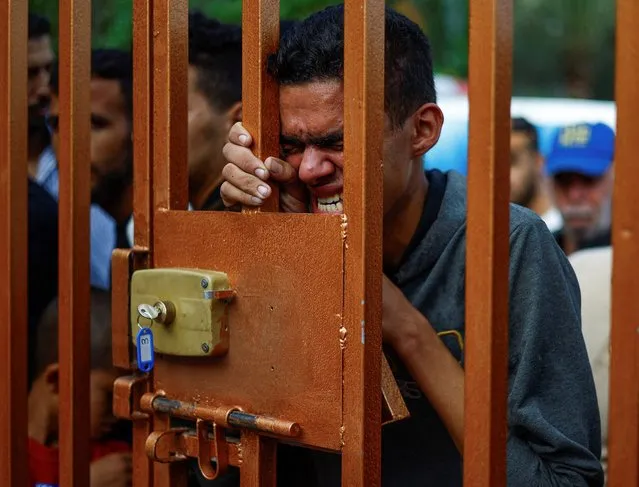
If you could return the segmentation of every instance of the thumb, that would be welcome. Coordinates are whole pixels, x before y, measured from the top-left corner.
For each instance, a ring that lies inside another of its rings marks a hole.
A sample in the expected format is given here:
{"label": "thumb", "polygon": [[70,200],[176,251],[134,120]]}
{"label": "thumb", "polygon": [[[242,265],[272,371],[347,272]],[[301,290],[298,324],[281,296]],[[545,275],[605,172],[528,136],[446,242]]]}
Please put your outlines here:
{"label": "thumb", "polygon": [[270,174],[271,179],[280,183],[289,184],[295,182],[297,179],[297,172],[288,162],[272,157],[268,157],[264,163]]}

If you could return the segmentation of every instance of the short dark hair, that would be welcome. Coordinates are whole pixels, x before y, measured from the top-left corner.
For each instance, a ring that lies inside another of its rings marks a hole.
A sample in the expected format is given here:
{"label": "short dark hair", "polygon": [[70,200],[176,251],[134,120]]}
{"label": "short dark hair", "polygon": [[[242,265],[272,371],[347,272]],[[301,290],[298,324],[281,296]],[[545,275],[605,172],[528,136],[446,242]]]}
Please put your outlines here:
{"label": "short dark hair", "polygon": [[222,23],[215,19],[207,17],[200,11],[189,12],[189,64],[197,68],[197,86],[212,107],[222,111],[228,109],[241,100],[242,80],[242,34],[239,26]]}
{"label": "short dark hair", "polygon": [[539,152],[538,132],[535,126],[526,119],[522,117],[514,117],[511,121],[511,132],[516,133],[521,133],[528,137],[529,141],[530,148],[535,152]]}
{"label": "short dark hair", "polygon": [[[108,369],[113,368],[112,353],[111,322],[111,292],[93,288],[91,292],[90,330],[91,338],[91,370]],[[36,379],[43,374],[47,367],[59,362],[58,345],[59,320],[58,307],[58,299],[54,299],[45,310],[40,321],[37,326],[35,341],[34,374],[32,380]]]}
{"label": "short dark hair", "polygon": [[[387,6],[385,12],[385,110],[394,128],[402,126],[407,118],[418,108],[425,103],[436,103],[436,98],[430,42],[418,25]],[[270,57],[268,65],[270,72],[281,85],[297,85],[314,81],[335,80],[342,80],[344,73],[344,9],[342,4],[325,9],[312,15],[286,32],[282,39],[279,50]]]}
{"label": "short dark hair", "polygon": [[[133,106],[133,63],[131,54],[127,51],[115,49],[98,49],[92,51],[91,58],[91,77],[107,80],[115,80],[119,82],[120,88],[123,95],[129,120],[132,120]],[[59,94],[59,70],[54,66],[50,82],[51,90],[54,94]]]}
{"label": "short dark hair", "polygon": [[51,27],[50,23],[48,19],[42,16],[33,13],[29,13],[28,20],[28,40],[37,39],[51,34]]}

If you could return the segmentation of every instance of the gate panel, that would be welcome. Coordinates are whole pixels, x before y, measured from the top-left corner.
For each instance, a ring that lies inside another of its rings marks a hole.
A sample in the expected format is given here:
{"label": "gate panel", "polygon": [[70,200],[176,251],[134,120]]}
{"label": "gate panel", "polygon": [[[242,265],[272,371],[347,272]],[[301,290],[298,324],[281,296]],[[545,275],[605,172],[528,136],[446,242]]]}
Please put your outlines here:
{"label": "gate panel", "polygon": [[59,213],[59,310],[60,420],[59,436],[60,450],[60,485],[64,487],[88,485],[90,452],[89,443],[90,423],[86,408],[89,403],[90,344],[90,303],[89,214],[91,180],[90,173],[90,92],[91,0],[60,0],[59,70],[60,130],[59,172],[60,176]]}
{"label": "gate panel", "polygon": [[27,337],[28,330],[27,311],[27,138],[27,16],[28,4],[23,0],[5,0],[0,8],[0,194],[2,198],[0,217],[0,317],[2,324],[0,338],[2,349],[0,353],[0,452],[0,485],[17,486],[27,484]]}
{"label": "gate panel", "polygon": [[465,408],[464,485],[482,487],[498,487],[506,485],[506,446],[507,428],[506,419],[508,363],[509,239],[509,206],[510,168],[509,155],[512,40],[512,0],[470,0],[470,123],[468,185],[466,292]]}
{"label": "gate panel", "polygon": [[613,247],[611,361],[609,421],[609,487],[639,487],[639,300],[639,275],[636,270],[639,259],[639,200],[636,195],[639,172],[637,165],[637,143],[639,132],[636,118],[639,107],[639,30],[636,25],[639,14],[639,4],[634,0],[617,0],[616,102],[617,116],[617,128],[615,158],[615,183],[613,197]]}
{"label": "gate panel", "polygon": [[170,398],[211,406],[237,405],[254,414],[263,414],[299,423],[303,431],[299,438],[304,444],[340,451],[341,351],[339,333],[342,321],[342,229],[340,216],[292,215],[273,213],[158,212],[155,221],[154,261],[157,267],[200,268],[225,271],[238,295],[229,307],[230,346],[228,355],[217,359],[157,358],[154,375],[155,389],[165,390]]}

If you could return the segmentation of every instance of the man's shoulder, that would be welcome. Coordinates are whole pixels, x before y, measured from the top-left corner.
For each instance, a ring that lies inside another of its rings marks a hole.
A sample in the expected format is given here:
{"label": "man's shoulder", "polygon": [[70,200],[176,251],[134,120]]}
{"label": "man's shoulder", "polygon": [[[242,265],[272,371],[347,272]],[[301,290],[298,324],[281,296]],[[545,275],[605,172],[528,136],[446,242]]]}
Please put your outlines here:
{"label": "man's shoulder", "polygon": [[548,227],[546,223],[538,214],[527,208],[510,203],[510,240],[511,246],[520,242],[532,240],[538,245],[551,245],[554,247],[558,245],[561,239],[561,232],[552,232]]}

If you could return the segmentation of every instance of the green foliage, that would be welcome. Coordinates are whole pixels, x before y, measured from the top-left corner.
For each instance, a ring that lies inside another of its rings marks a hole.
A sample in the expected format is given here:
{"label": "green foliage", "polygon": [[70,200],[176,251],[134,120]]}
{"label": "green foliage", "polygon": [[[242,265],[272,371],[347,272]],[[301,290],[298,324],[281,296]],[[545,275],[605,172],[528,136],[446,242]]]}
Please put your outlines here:
{"label": "green foliage", "polygon": [[[515,0],[514,87],[515,94],[540,96],[569,95],[611,99],[613,94],[614,54],[614,0]],[[402,11],[409,9],[419,17],[418,21],[432,39],[435,71],[465,78],[468,72],[468,0],[388,0]],[[131,44],[131,26],[132,0],[93,0],[93,47],[129,48]],[[241,0],[190,0],[190,6],[226,22],[239,23],[241,19]],[[299,19],[329,5],[339,3],[339,0],[281,0],[281,17],[287,19]],[[57,2],[53,0],[30,0],[30,8],[49,17],[57,32]]]}

